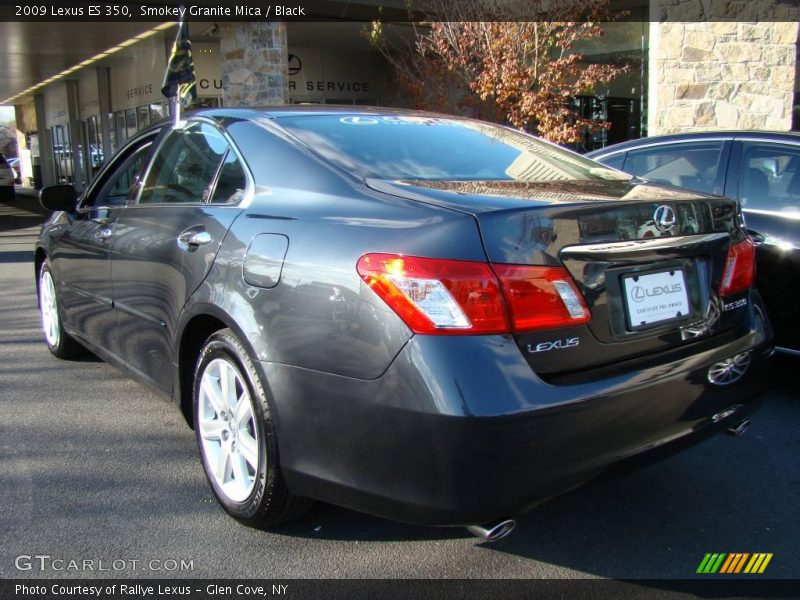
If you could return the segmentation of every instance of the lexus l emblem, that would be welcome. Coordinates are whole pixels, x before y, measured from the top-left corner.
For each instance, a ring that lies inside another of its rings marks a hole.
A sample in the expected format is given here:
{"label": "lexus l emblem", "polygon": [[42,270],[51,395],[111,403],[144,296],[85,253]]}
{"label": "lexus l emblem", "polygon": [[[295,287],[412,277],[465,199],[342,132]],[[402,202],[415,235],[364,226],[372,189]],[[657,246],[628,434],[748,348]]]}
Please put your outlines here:
{"label": "lexus l emblem", "polygon": [[655,227],[662,232],[666,232],[672,229],[675,225],[676,219],[674,210],[669,205],[660,205],[655,211],[653,217]]}
{"label": "lexus l emblem", "polygon": [[298,56],[293,54],[289,54],[287,62],[288,62],[288,72],[290,76],[294,76],[302,70],[302,61]]}
{"label": "lexus l emblem", "polygon": [[354,125],[374,125],[379,123],[378,119],[372,117],[360,116],[353,116],[351,117],[344,117],[339,119],[339,121],[345,124]]}

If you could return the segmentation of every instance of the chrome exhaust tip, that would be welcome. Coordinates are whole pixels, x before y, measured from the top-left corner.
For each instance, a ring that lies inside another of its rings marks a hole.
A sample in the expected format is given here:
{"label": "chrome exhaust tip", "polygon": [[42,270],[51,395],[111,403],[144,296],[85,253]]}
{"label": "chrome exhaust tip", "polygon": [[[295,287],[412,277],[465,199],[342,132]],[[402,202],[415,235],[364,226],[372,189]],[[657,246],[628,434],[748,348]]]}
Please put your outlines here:
{"label": "chrome exhaust tip", "polygon": [[750,423],[750,419],[745,419],[737,424],[730,427],[725,430],[726,433],[734,437],[738,437],[742,435],[746,432],[749,427]]}
{"label": "chrome exhaust tip", "polygon": [[516,526],[516,521],[512,519],[507,519],[484,525],[473,525],[467,526],[467,530],[472,534],[480,539],[484,542],[489,543],[497,541],[505,537],[511,533]]}

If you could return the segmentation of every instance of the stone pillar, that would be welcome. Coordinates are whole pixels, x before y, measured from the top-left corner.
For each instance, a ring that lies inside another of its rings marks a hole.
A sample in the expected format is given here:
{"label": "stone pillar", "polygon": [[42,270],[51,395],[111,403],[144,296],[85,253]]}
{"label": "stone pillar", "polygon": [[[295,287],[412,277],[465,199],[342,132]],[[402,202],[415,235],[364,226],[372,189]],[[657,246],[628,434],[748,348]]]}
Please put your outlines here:
{"label": "stone pillar", "polygon": [[655,135],[694,130],[737,129],[790,130],[792,123],[792,113],[795,85],[798,37],[800,26],[797,21],[789,22],[661,22],[653,20],[650,25],[648,121],[648,135]]}
{"label": "stone pillar", "polygon": [[103,159],[103,163],[111,157],[113,150],[111,142],[111,134],[114,125],[111,115],[112,110],[110,96],[110,70],[106,67],[101,67],[97,69],[99,117],[102,141]]}
{"label": "stone pillar", "polygon": [[50,132],[46,126],[46,118],[44,104],[44,98],[42,94],[35,94],[34,98],[37,126],[39,153],[39,164],[41,171],[42,187],[55,184],[55,170],[52,143]]}
{"label": "stone pillar", "polygon": [[223,106],[257,106],[283,104],[287,102],[288,86],[288,55],[286,23],[254,22],[252,23],[231,23],[221,24],[221,37]]}
{"label": "stone pillar", "polygon": [[78,192],[82,191],[87,182],[85,178],[82,124],[79,117],[79,110],[78,85],[76,80],[67,80],[65,83],[67,91],[69,122],[73,180],[73,185]]}

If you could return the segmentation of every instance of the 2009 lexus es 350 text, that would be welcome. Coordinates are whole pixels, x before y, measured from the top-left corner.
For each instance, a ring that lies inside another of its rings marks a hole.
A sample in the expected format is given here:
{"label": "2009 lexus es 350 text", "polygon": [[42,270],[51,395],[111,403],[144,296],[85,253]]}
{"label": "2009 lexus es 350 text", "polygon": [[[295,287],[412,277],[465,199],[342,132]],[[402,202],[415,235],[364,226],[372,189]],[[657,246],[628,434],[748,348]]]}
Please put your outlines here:
{"label": "2009 lexus es 350 text", "polygon": [[[54,212],[44,226],[34,256],[45,341],[53,354],[67,359],[85,347],[172,397],[195,430],[203,466],[215,495],[228,513],[250,526],[270,527],[297,516],[314,498],[397,520],[434,525],[466,525],[486,540],[507,534],[517,513],[543,499],[581,484],[613,463],[670,442],[742,424],[759,392],[753,370],[771,345],[769,328],[752,289],[755,251],[732,200],[646,183],[520,132],[479,121],[432,114],[378,109],[288,107],[265,109],[215,109],[196,112],[175,128],[169,122],[142,132],[123,147],[79,198],[70,186],[44,188],[41,203]],[[653,221],[659,234],[637,239],[643,224]]]}

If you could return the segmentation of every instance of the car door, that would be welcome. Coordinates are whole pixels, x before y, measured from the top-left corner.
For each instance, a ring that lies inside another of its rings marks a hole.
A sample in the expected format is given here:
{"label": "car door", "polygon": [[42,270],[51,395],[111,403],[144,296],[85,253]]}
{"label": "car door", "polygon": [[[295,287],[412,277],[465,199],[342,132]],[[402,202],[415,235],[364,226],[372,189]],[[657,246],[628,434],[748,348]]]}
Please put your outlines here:
{"label": "car door", "polygon": [[743,139],[738,141],[725,191],[737,195],[741,203],[747,229],[757,244],[757,287],[761,293],[775,330],[776,343],[779,347],[800,350],[800,303],[797,298],[800,287],[800,144]]}
{"label": "car door", "polygon": [[239,156],[221,130],[209,121],[192,121],[166,134],[155,154],[136,201],[123,211],[117,223],[111,253],[112,275],[120,351],[129,367],[167,392],[172,386],[172,346],[179,314],[189,296],[202,282],[212,265],[223,238],[246,200],[251,180]]}
{"label": "car door", "polygon": [[67,217],[67,222],[51,250],[51,260],[60,292],[64,320],[70,328],[89,341],[109,349],[115,323],[109,255],[111,240],[118,217],[137,188],[138,181],[149,156],[157,131],[134,141],[121,151],[99,175],[81,199],[75,212]]}

